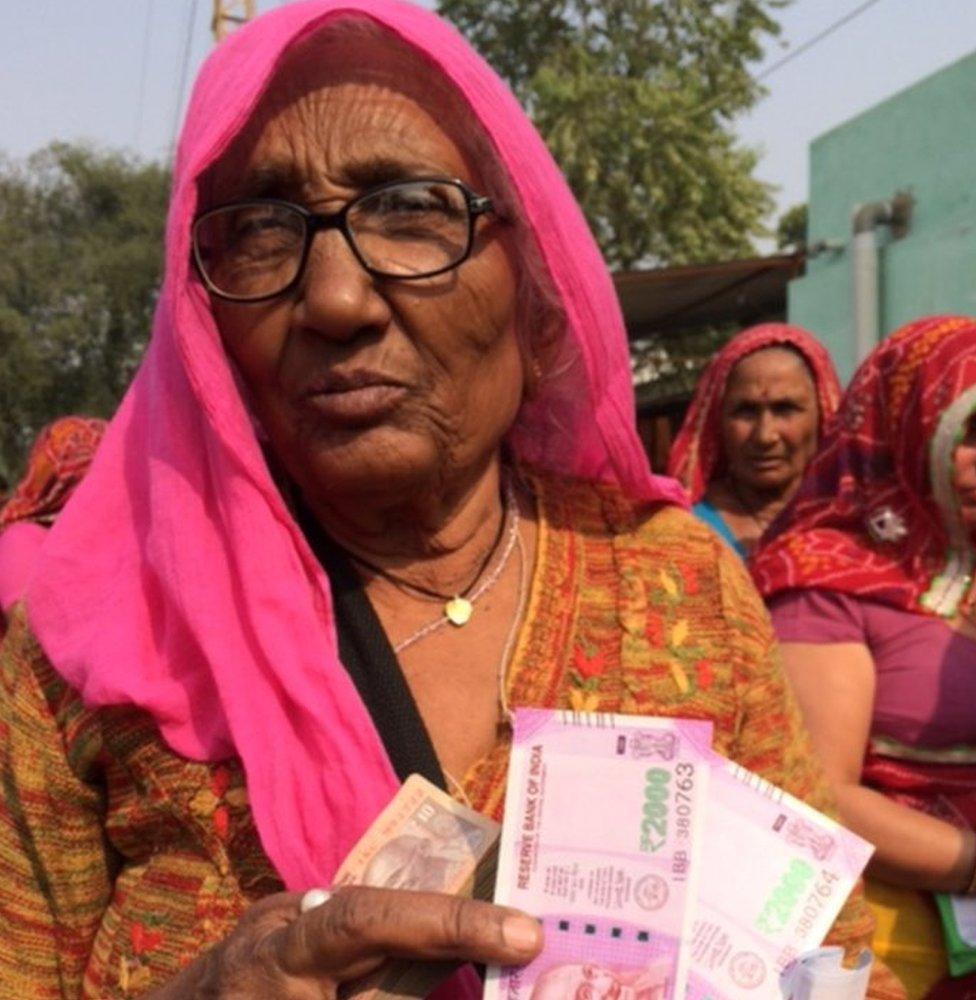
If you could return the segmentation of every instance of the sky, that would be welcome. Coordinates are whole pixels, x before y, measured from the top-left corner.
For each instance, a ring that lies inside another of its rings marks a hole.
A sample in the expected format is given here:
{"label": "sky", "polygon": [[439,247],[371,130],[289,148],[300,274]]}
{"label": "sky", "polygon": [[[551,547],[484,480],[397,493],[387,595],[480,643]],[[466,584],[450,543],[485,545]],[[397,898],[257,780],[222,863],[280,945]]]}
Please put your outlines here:
{"label": "sky", "polygon": [[[195,71],[212,44],[209,26],[213,0],[4,0],[4,30],[0,34],[0,152],[19,159],[54,140],[86,139],[104,148],[124,148],[148,158],[167,158]],[[976,0],[796,0],[778,15],[783,35],[767,42],[765,56],[756,65],[769,94],[735,125],[743,143],[762,151],[757,176],[775,186],[778,210],[806,200],[808,151],[810,140],[976,49]],[[776,69],[775,64],[860,7],[865,9],[825,38]],[[278,5],[283,0],[258,0],[259,12]],[[436,0],[423,0],[421,6],[434,7]]]}

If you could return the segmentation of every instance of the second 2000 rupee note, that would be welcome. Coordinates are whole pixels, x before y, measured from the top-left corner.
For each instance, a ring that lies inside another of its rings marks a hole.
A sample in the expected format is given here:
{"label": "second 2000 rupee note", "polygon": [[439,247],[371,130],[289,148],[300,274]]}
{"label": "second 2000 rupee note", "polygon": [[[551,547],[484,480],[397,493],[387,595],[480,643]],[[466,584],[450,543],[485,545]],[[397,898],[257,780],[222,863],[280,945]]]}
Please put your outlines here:
{"label": "second 2000 rupee note", "polygon": [[516,712],[495,902],[516,907],[541,919],[545,935],[544,951],[526,968],[489,969],[485,1000],[562,1000],[580,997],[612,997],[616,1000],[667,1000],[684,997],[688,969],[682,946],[693,919],[706,787],[710,770],[711,724],[706,722],[524,709]]}
{"label": "second 2000 rupee note", "polygon": [[688,1000],[781,1000],[781,974],[796,960],[821,943],[874,850],[870,844],[826,816],[727,759],[715,755],[706,818],[698,909],[688,946],[691,967]]}

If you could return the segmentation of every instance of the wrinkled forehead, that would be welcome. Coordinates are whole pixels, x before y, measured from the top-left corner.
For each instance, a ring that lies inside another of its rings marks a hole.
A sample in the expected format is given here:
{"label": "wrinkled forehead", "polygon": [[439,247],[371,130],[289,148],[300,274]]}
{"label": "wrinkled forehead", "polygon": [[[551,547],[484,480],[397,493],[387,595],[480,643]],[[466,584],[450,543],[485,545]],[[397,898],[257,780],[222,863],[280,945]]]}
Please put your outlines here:
{"label": "wrinkled forehead", "polygon": [[753,389],[790,386],[815,391],[813,374],[806,360],[799,351],[784,345],[772,345],[752,352],[740,359],[731,369],[726,384],[726,393],[739,391],[747,386]]}
{"label": "wrinkled forehead", "polygon": [[243,181],[243,171],[257,166],[270,172],[286,172],[290,164],[312,155],[307,147],[334,153],[360,160],[401,159],[406,167],[413,155],[420,170],[426,162],[475,182],[474,165],[479,155],[469,107],[441,72],[424,54],[412,49],[383,27],[365,19],[342,18],[287,49],[255,109],[228,148],[200,179],[200,199],[203,206],[233,197]]}

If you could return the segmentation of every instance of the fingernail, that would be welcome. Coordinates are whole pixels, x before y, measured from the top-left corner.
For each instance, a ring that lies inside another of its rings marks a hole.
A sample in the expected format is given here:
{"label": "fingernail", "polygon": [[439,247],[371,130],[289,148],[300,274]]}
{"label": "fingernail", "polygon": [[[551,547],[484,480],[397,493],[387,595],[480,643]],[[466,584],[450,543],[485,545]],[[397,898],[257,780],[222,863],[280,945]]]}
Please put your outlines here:
{"label": "fingernail", "polygon": [[538,945],[540,938],[540,930],[537,922],[526,916],[513,914],[506,917],[502,925],[502,935],[505,942],[509,947],[523,952],[533,951]]}

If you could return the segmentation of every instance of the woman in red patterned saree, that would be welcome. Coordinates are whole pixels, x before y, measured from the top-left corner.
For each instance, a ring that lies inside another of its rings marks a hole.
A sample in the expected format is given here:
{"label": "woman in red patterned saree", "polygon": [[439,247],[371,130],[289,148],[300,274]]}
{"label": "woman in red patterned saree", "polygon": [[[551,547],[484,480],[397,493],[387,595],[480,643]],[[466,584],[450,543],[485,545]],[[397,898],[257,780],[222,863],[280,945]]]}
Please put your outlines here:
{"label": "woman in red patterned saree", "polygon": [[[970,827],[976,817],[976,590],[972,583],[976,554],[976,322],[967,318],[937,317],[907,325],[883,343],[860,367],[798,493],[753,563],[754,578],[769,605],[789,675],[838,797],[842,816],[851,827],[877,845],[868,891],[879,918],[878,952],[901,974],[912,996],[920,996],[946,972],[946,947],[931,893],[976,894],[976,837]],[[951,899],[938,897],[955,972],[973,968],[956,940]]]}

